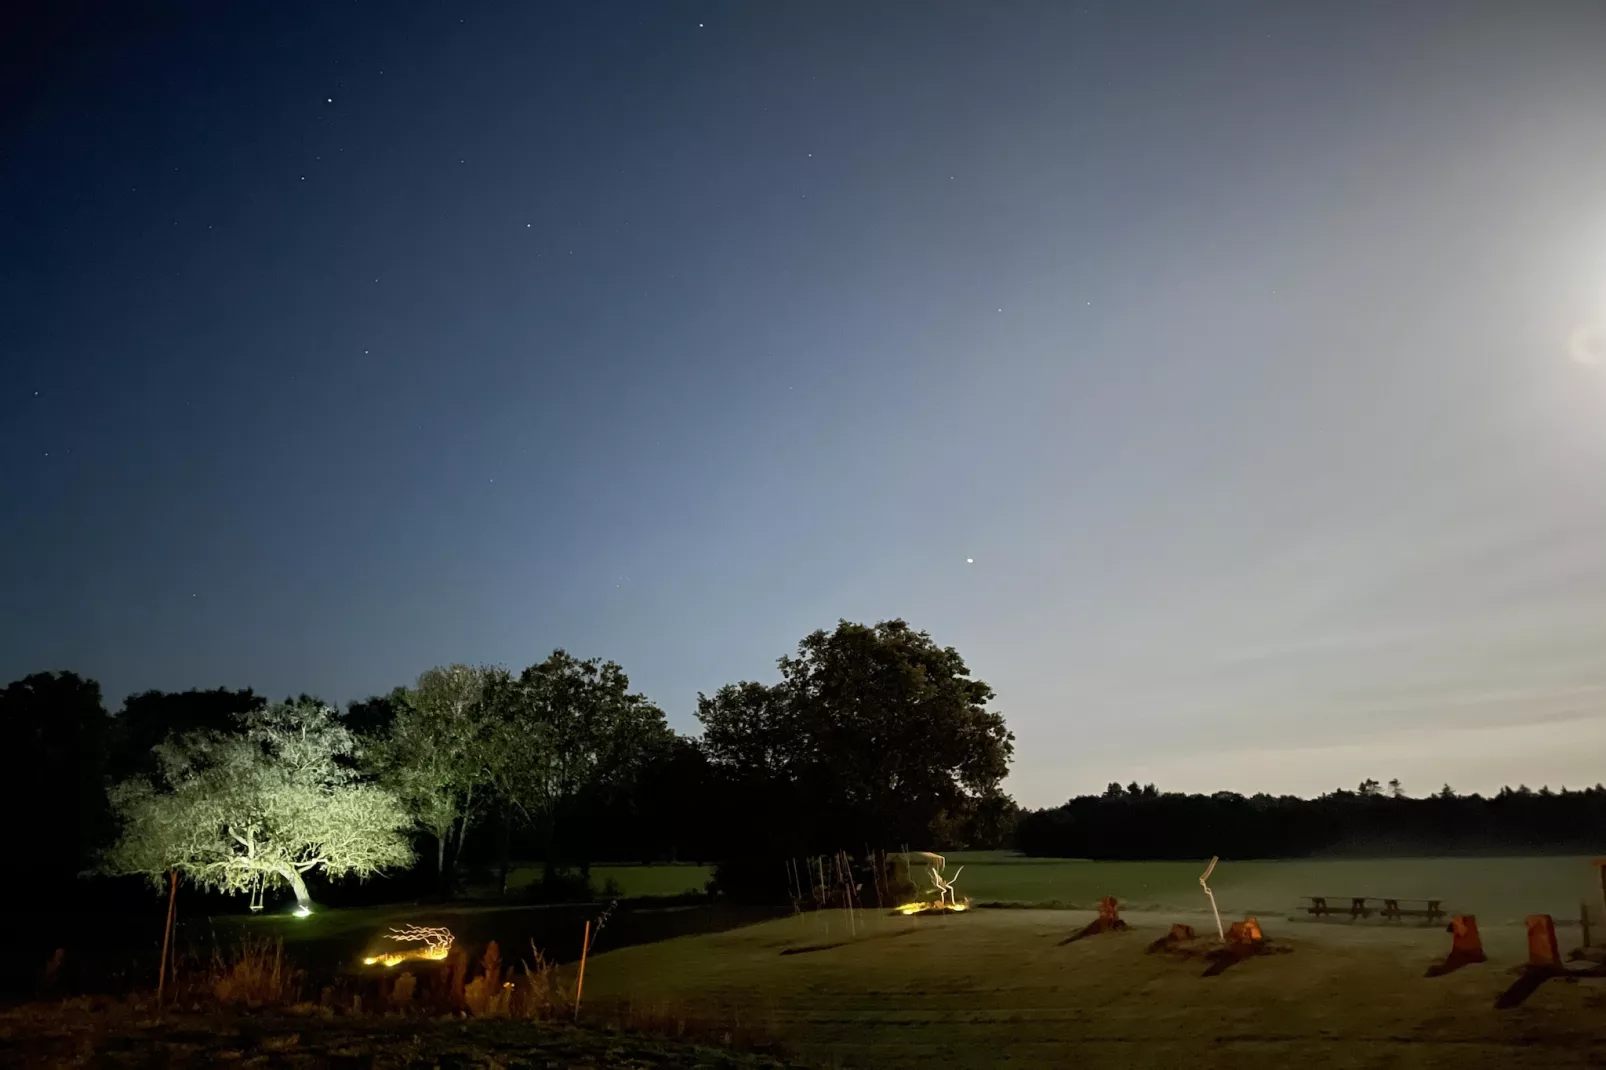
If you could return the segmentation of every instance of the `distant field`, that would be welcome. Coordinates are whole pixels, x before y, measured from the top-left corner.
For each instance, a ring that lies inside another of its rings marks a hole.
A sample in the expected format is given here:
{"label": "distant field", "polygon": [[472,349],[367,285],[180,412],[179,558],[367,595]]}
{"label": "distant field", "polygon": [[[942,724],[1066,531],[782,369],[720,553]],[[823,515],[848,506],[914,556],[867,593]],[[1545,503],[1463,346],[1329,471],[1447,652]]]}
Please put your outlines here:
{"label": "distant field", "polygon": [[[592,887],[600,894],[610,879],[619,887],[623,898],[676,896],[688,893],[702,893],[713,872],[712,867],[690,863],[660,863],[656,864],[595,864],[590,869]],[[509,888],[515,891],[526,887],[542,878],[541,863],[523,863],[514,867],[509,876]]]}
{"label": "distant field", "polygon": [[[1493,922],[1517,921],[1532,912],[1576,919],[1580,901],[1600,905],[1601,894],[1590,858],[1582,857],[1488,858],[1220,862],[1210,882],[1223,911],[1264,914],[1297,913],[1304,895],[1440,898],[1449,911],[1476,914]],[[949,873],[964,865],[956,888],[977,903],[1052,905],[1091,908],[1101,896],[1112,895],[1134,910],[1201,910],[1208,906],[1197,882],[1206,862],[1100,862],[1028,858],[1003,852],[947,854]]]}
{"label": "distant field", "polygon": [[[1600,891],[1589,857],[1489,858],[1352,860],[1221,861],[1210,883],[1223,909],[1278,916],[1300,910],[1302,897],[1313,895],[1442,899],[1447,909],[1500,921],[1516,921],[1533,912],[1575,918],[1580,901],[1599,903]],[[949,874],[964,866],[956,888],[977,903],[1091,909],[1102,896],[1113,895],[1132,910],[1199,910],[1207,905],[1197,881],[1205,862],[1106,862],[1030,858],[1009,852],[955,852],[947,855]],[[675,896],[704,890],[713,867],[682,863],[649,865],[593,865],[592,886],[599,892],[610,879],[626,898]],[[510,874],[510,887],[516,891],[541,878],[540,864],[522,864]],[[917,871],[916,880],[924,886],[925,873]]]}

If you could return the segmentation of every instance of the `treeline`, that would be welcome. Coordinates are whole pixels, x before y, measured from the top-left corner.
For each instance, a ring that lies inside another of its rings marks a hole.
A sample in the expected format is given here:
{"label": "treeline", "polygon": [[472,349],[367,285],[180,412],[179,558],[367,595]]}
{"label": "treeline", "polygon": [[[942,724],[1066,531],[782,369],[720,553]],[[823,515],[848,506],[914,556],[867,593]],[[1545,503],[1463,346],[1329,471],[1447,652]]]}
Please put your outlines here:
{"label": "treeline", "polygon": [[1459,795],[1448,785],[1427,798],[1408,797],[1397,780],[1385,786],[1369,779],[1353,790],[1339,790],[1310,799],[1291,796],[1161,793],[1153,786],[1110,784],[1102,795],[1079,796],[1058,807],[1022,813],[1015,829],[1016,847],[1030,855],[1100,859],[1197,859],[1219,855],[1242,858],[1292,858],[1322,855],[1362,856],[1521,853],[1600,853],[1606,833],[1606,787],[1599,785],[1584,790],[1505,788],[1494,796]]}
{"label": "treeline", "polygon": [[[329,875],[375,876],[450,895],[469,876],[504,885],[513,861],[542,859],[549,880],[594,861],[693,861],[718,862],[902,845],[992,848],[1007,842],[1017,809],[1001,789],[1013,743],[986,684],[971,678],[960,654],[896,619],[871,626],[848,623],[809,635],[780,663],[779,683],[738,682],[698,698],[699,735],[679,735],[615,662],[579,659],[561,650],[522,670],[459,664],[428,669],[409,685],[335,709],[308,695],[275,703],[249,689],[141,693],[108,712],[96,683],[69,673],[35,673],[0,690],[0,722],[10,754],[25,756],[5,783],[10,813],[25,816],[14,856],[29,868],[29,896],[67,890],[86,869],[157,874],[174,867],[203,885],[236,895],[309,882],[321,899]],[[305,815],[326,816],[342,807],[366,831],[331,850],[331,836]],[[398,835],[410,842],[411,869],[396,865]]]}

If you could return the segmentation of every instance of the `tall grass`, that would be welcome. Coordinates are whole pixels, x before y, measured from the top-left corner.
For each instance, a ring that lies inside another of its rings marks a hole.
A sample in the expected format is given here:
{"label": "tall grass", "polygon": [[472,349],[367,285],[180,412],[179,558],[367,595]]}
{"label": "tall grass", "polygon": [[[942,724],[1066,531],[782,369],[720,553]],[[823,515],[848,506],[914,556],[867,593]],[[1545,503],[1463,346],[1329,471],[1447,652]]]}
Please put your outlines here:
{"label": "tall grass", "polygon": [[643,1033],[708,1045],[785,1056],[787,1049],[773,1020],[750,1008],[745,1019],[740,1008],[714,1008],[667,1001],[626,1000],[604,1007],[597,1016],[587,1015],[610,1028],[629,1033]]}
{"label": "tall grass", "polygon": [[291,966],[284,956],[282,940],[247,937],[231,953],[215,950],[207,972],[201,980],[201,988],[219,1003],[254,1007],[279,1006],[297,1002],[300,997],[302,973]]}

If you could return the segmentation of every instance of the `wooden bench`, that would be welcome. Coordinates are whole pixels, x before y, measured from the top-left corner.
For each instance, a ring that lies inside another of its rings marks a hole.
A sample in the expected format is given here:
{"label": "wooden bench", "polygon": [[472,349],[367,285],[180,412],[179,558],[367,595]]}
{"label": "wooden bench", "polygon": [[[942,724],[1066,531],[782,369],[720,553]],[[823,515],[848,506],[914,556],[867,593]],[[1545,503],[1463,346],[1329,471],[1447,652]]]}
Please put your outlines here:
{"label": "wooden bench", "polygon": [[[1437,899],[1407,899],[1380,897],[1329,896],[1308,896],[1311,905],[1305,909],[1314,916],[1346,915],[1352,918],[1364,918],[1376,913],[1387,920],[1398,920],[1409,917],[1421,917],[1432,923],[1448,916]],[[1368,905],[1381,902],[1381,906]]]}

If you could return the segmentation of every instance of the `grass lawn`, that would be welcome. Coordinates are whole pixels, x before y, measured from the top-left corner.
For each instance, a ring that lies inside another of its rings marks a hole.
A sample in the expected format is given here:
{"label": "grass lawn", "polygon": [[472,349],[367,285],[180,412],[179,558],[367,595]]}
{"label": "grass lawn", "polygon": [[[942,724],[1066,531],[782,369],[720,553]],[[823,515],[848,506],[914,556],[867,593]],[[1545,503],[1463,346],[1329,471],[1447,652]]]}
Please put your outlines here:
{"label": "grass lawn", "polygon": [[[1224,916],[1304,919],[1301,897],[1314,894],[1439,898],[1449,913],[1474,913],[1485,928],[1518,924],[1530,913],[1551,913],[1562,925],[1575,924],[1581,901],[1600,905],[1600,890],[1589,858],[1544,857],[1516,859],[1442,859],[1221,862],[1210,881]],[[547,907],[470,901],[417,907],[408,905],[320,910],[306,919],[285,914],[212,920],[220,935],[233,928],[284,938],[288,946],[326,961],[352,959],[383,945],[378,936],[392,926],[410,923],[448,926],[466,946],[497,939],[504,948],[526,948],[533,938],[548,956],[562,962],[577,957],[582,919],[595,916],[601,906]],[[1114,895],[1127,911],[1194,914],[1209,909],[1197,881],[1202,864],[1170,862],[1098,862],[1026,858],[1003,851],[947,855],[949,874],[964,866],[956,888],[978,904],[1045,905],[1090,910],[1103,895]],[[722,929],[764,916],[713,903],[701,908],[619,911],[606,929],[599,948]],[[595,866],[597,884],[612,877],[632,896],[674,895],[706,879],[708,867],[668,864],[651,866]],[[529,880],[540,875],[537,867],[524,867]]]}
{"label": "grass lawn", "polygon": [[[358,970],[362,959],[400,946],[384,937],[391,929],[411,925],[449,928],[458,943],[477,959],[488,942],[495,940],[510,964],[529,957],[532,943],[551,962],[572,962],[579,957],[585,922],[600,917],[605,904],[549,906],[466,902],[318,910],[306,919],[283,913],[254,917],[236,916],[202,919],[194,932],[227,947],[243,936],[283,940],[286,953],[299,965],[318,973]],[[593,951],[727,929],[774,917],[778,911],[714,901],[690,906],[638,906],[616,910],[593,939]]]}
{"label": "grass lawn", "polygon": [[[1201,865],[1185,863],[1098,863],[972,853],[949,856],[949,871],[966,866],[957,887],[978,902],[1091,904],[1104,894],[1116,895],[1133,930],[1062,944],[1092,916],[1081,909],[980,909],[947,918],[905,918],[865,909],[854,922],[834,911],[757,922],[721,902],[619,911],[610,921],[586,968],[585,997],[589,1013],[735,1023],[778,1038],[813,1063],[891,1070],[940,1065],[1291,1067],[1307,1070],[1359,1066],[1558,1067],[1606,1065],[1606,979],[1546,982],[1522,1007],[1495,1012],[1493,1004],[1526,956],[1523,916],[1547,911],[1556,918],[1564,952],[1579,943],[1578,904],[1601,902],[1589,858],[1269,862],[1222,862],[1211,882],[1227,921],[1255,913],[1269,936],[1294,951],[1241,963],[1219,977],[1203,978],[1201,963],[1142,952],[1173,921],[1188,921],[1203,935],[1214,928],[1197,881]],[[242,919],[254,932],[284,935],[292,957],[353,963],[386,926],[404,921],[450,926],[473,955],[491,938],[521,952],[532,939],[557,961],[573,962],[582,918],[601,908],[455,905],[324,911],[304,920],[286,916]],[[1310,918],[1301,912],[1301,895],[1439,897],[1448,911],[1477,914],[1491,962],[1428,980],[1423,971],[1449,949],[1443,925]],[[619,867],[641,872],[692,867]]]}
{"label": "grass lawn", "polygon": [[1431,980],[1422,974],[1449,947],[1442,927],[1389,928],[1378,924],[1264,920],[1268,937],[1292,947],[1293,953],[1248,960],[1217,977],[1202,978],[1202,963],[1143,951],[1174,919],[1208,927],[1208,915],[1131,914],[1133,930],[1062,944],[1091,913],[1024,910],[977,910],[956,916],[914,919],[863,911],[856,935],[841,911],[783,919],[728,932],[621,949],[593,957],[586,974],[586,1001],[659,1009],[692,1008],[766,1028],[816,1063],[893,1070],[952,1066],[1301,1068],[1455,1066],[1461,1068],[1600,1066],[1606,1058],[1606,980],[1546,982],[1522,1007],[1496,1012],[1492,1002],[1512,981],[1526,950],[1520,926],[1486,926],[1483,937],[1492,961]]}
{"label": "grass lawn", "polygon": [[[1221,861],[1209,882],[1223,910],[1274,916],[1298,911],[1305,895],[1439,898],[1450,912],[1475,914],[1488,923],[1515,922],[1532,913],[1549,913],[1558,918],[1577,918],[1580,901],[1600,906],[1601,889],[1589,858],[1570,857],[1466,858],[1365,860]],[[947,854],[948,873],[965,866],[956,888],[976,902],[1092,908],[1101,896],[1112,895],[1133,910],[1198,910],[1207,907],[1198,883],[1205,862],[1101,862],[1028,858],[1001,851]]]}
{"label": "grass lawn", "polygon": [[[713,873],[713,867],[691,863],[659,863],[655,864],[594,864],[590,869],[592,888],[600,894],[608,881],[612,881],[619,887],[621,898],[666,897],[703,892]],[[542,866],[539,862],[517,864],[509,873],[509,890],[516,893],[541,879]]]}

